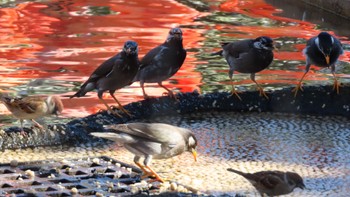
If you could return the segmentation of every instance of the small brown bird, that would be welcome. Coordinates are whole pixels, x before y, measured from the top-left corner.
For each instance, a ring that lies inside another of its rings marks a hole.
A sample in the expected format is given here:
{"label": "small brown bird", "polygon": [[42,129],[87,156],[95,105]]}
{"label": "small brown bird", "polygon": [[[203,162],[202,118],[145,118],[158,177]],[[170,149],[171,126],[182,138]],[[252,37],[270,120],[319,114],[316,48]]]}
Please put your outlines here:
{"label": "small brown bird", "polygon": [[298,174],[293,172],[271,171],[262,171],[254,173],[246,173],[230,168],[226,170],[233,172],[242,176],[248,180],[256,189],[263,197],[265,193],[269,196],[275,196],[282,195],[291,193],[296,187],[298,187],[304,190],[305,186],[302,177]]}
{"label": "small brown bird", "polygon": [[[131,123],[127,124],[111,125],[105,126],[106,132],[92,132],[91,135],[122,143],[126,149],[135,155],[134,160],[135,164],[141,168],[144,173],[143,177],[154,176],[158,181],[164,182],[162,179],[150,166],[152,158],[157,159],[167,159],[181,154],[186,151],[191,152],[196,160],[197,156],[196,148],[197,144],[196,138],[190,130],[183,128],[161,123]],[[140,162],[141,157],[144,157],[144,167]]]}
{"label": "small brown bird", "polygon": [[273,52],[272,52],[274,48],[272,39],[266,36],[262,36],[255,39],[248,39],[234,42],[230,43],[222,43],[222,48],[224,49],[211,55],[219,55],[224,56],[230,68],[229,71],[229,77],[231,81],[232,87],[232,94],[236,95],[240,100],[242,100],[235,89],[232,80],[233,75],[235,70],[241,73],[250,73],[250,77],[252,81],[256,84],[260,94],[260,96],[263,96],[268,99],[268,97],[259,83],[255,79],[255,74],[265,69],[270,65],[272,61],[274,56]]}
{"label": "small brown bird", "polygon": [[297,86],[293,90],[295,98],[299,90],[303,90],[302,87],[302,82],[304,78],[308,72],[312,64],[319,67],[330,67],[332,74],[334,78],[334,83],[333,88],[339,95],[339,89],[340,85],[336,77],[335,72],[335,64],[337,63],[339,56],[343,54],[343,51],[341,42],[333,36],[326,32],[321,32],[319,35],[311,38],[307,41],[306,48],[302,51],[306,56],[306,66],[305,71]]}
{"label": "small brown bird", "polygon": [[34,120],[35,119],[45,116],[50,115],[61,113],[63,109],[63,105],[61,99],[57,96],[30,96],[22,98],[14,98],[0,94],[0,100],[15,117],[19,119],[21,124],[22,134],[25,134],[23,128],[23,119],[29,119],[36,125],[41,128],[44,128]]}
{"label": "small brown bird", "polygon": [[77,97],[82,97],[88,92],[97,89],[98,97],[111,113],[117,116],[121,117],[122,116],[112,109],[102,97],[102,96],[105,91],[109,91],[110,94],[117,104],[119,109],[130,116],[131,116],[129,112],[123,108],[121,104],[114,95],[115,91],[124,87],[131,84],[139,68],[138,51],[138,46],[136,42],[132,41],[126,41],[121,52],[105,61],[93,72],[89,78],[74,95],[70,96],[70,98]]}
{"label": "small brown bird", "polygon": [[186,51],[183,47],[183,43],[182,30],[179,28],[172,28],[169,32],[168,36],[165,42],[149,51],[146,55],[142,58],[140,68],[134,80],[135,81],[140,81],[140,85],[142,89],[144,98],[146,99],[149,98],[144,89],[144,83],[158,83],[159,86],[165,89],[170,97],[176,98],[173,92],[169,89],[162,85],[162,81],[166,80],[172,76],[180,69],[183,64],[186,57]]}

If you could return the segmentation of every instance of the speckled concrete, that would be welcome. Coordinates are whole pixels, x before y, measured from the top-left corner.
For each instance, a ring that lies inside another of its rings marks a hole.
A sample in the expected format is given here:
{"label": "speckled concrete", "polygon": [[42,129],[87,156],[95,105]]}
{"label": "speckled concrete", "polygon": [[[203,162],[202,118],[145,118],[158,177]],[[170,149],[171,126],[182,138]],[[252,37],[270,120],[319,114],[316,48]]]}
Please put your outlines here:
{"label": "speckled concrete", "polygon": [[[296,189],[290,196],[346,196],[350,191],[350,137],[350,120],[344,117],[332,116],[292,115],[283,113],[231,112],[194,113],[180,116],[156,117],[142,121],[163,122],[193,129],[200,143],[198,148],[199,156],[198,162],[194,162],[190,153],[186,153],[174,158],[166,160],[153,160],[152,166],[165,179],[173,180],[192,187],[206,194],[218,195],[227,194],[233,196],[237,194],[249,196],[259,195],[250,184],[240,176],[226,171],[228,167],[247,172],[254,172],[264,170],[271,170],[294,171],[300,174],[304,179],[307,189],[305,190]],[[1,162],[8,162],[12,160],[25,161],[49,159],[56,159],[99,156],[104,155],[132,164],[133,156],[123,148],[111,142],[97,141],[77,146],[61,146],[41,148],[32,148],[2,151],[0,155]]]}

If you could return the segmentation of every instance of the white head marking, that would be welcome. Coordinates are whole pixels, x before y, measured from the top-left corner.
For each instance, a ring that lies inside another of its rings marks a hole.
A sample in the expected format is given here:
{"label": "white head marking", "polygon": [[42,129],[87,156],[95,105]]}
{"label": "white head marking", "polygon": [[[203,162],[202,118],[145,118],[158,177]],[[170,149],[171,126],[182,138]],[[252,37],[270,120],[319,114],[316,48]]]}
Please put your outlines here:
{"label": "white head marking", "polygon": [[190,136],[188,140],[188,145],[191,147],[195,145],[196,143],[195,139],[191,136]]}

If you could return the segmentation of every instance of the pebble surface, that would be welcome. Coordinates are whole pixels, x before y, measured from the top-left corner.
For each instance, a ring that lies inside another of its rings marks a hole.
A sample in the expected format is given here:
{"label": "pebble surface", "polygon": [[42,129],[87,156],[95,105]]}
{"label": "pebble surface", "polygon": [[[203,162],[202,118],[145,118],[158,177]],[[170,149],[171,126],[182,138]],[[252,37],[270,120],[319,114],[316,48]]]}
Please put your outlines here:
{"label": "pebble surface", "polygon": [[[307,190],[296,189],[288,196],[346,196],[350,191],[350,122],[347,118],[336,116],[295,115],[282,113],[232,112],[215,112],[211,113],[196,113],[178,116],[160,117],[140,121],[168,123],[179,126],[189,128],[195,133],[199,141],[198,151],[199,157],[196,163],[190,153],[185,153],[179,156],[166,160],[153,160],[151,166],[165,179],[175,181],[199,190],[203,193],[216,196],[226,194],[233,196],[237,194],[248,196],[257,196],[258,194],[250,183],[240,176],[226,171],[228,167],[247,172],[253,172],[265,170],[272,170],[293,171],[298,173],[303,177]],[[108,156],[133,165],[133,155],[117,144],[110,142],[96,140],[96,142],[71,146],[65,145],[0,151],[0,157],[1,163],[13,163],[25,161],[46,160],[62,160],[66,158],[73,158],[103,156]]]}

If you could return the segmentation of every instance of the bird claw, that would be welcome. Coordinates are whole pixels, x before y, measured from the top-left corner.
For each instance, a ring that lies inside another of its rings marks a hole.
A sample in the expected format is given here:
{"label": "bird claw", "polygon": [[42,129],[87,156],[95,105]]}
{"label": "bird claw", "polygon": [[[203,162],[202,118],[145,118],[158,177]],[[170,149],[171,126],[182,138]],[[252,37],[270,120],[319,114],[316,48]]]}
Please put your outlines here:
{"label": "bird claw", "polygon": [[233,89],[232,89],[231,93],[232,97],[234,95],[241,101],[242,101],[241,96],[240,98],[239,93],[242,93],[238,91],[237,91]]}
{"label": "bird claw", "polygon": [[22,129],[20,132],[20,133],[22,136],[27,137],[28,136],[27,132],[26,132]]}
{"label": "bird claw", "polygon": [[333,91],[334,89],[337,93],[338,95],[340,91],[340,86],[341,86],[339,82],[337,82],[339,81],[335,79],[333,86]]}
{"label": "bird claw", "polygon": [[110,110],[106,110],[108,111],[115,116],[116,116],[120,118],[124,117],[122,116],[117,112],[113,109]]}
{"label": "bird claw", "polygon": [[259,87],[258,86],[259,95],[262,96],[263,96],[267,99],[269,99],[269,98],[264,91],[263,88]]}
{"label": "bird claw", "polygon": [[151,172],[145,171],[143,171],[143,175],[142,173],[141,179],[151,178],[151,179],[147,181],[149,182],[154,182],[159,181],[163,183],[165,182],[163,179],[156,175]]}
{"label": "bird claw", "polygon": [[176,100],[177,102],[178,100],[179,99],[175,96],[177,95],[175,94],[171,91],[167,91],[169,92],[165,92],[164,91],[163,96],[169,96],[171,98]]}
{"label": "bird claw", "polygon": [[304,91],[301,85],[301,83],[300,83],[291,91],[294,92],[294,97],[296,97],[299,90],[302,91]]}
{"label": "bird claw", "polygon": [[144,95],[144,98],[145,100],[150,99],[156,98],[158,97],[152,96]]}
{"label": "bird claw", "polygon": [[155,178],[154,174],[150,172],[143,172],[142,177],[141,175],[141,179],[150,178],[148,177]]}
{"label": "bird claw", "polygon": [[131,113],[127,110],[122,107],[117,107],[113,105],[111,106],[110,106],[113,111],[117,109],[120,110],[126,114],[130,117],[132,117]]}

